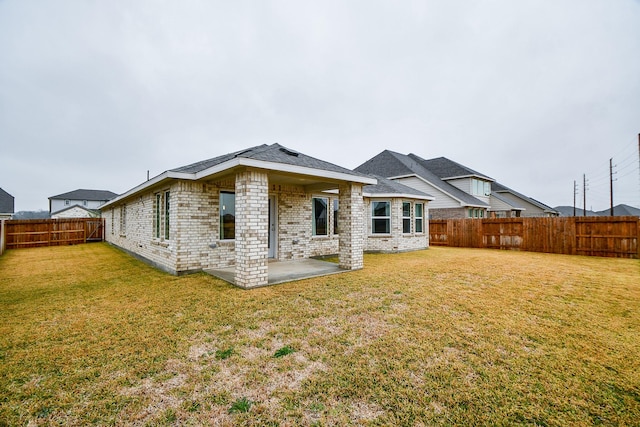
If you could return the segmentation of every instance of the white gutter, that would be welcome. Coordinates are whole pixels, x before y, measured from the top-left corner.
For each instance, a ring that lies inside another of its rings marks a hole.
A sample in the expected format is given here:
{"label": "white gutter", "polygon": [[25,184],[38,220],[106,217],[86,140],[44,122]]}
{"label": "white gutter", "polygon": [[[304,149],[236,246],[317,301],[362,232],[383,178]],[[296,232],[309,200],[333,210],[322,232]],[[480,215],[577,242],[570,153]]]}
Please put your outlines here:
{"label": "white gutter", "polygon": [[424,196],[412,194],[402,193],[369,193],[363,192],[363,197],[374,198],[386,198],[384,199],[393,198],[416,199],[422,200],[431,201],[435,200],[435,198],[431,196]]}

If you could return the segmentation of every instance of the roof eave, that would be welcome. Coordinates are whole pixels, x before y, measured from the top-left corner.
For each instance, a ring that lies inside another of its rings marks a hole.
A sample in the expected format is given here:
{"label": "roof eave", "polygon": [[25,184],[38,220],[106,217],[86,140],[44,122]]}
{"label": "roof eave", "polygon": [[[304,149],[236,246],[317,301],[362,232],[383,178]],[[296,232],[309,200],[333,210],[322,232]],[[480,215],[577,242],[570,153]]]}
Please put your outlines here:
{"label": "roof eave", "polygon": [[377,184],[377,180],[373,178],[351,174],[287,164],[254,159],[248,158],[238,157],[206,169],[195,174],[195,179],[200,179],[208,177],[239,166],[251,167],[280,172],[284,172],[323,178],[340,181],[344,181],[360,183],[366,185]]}
{"label": "roof eave", "polygon": [[252,167],[281,172],[285,172],[324,178],[334,180],[360,183],[366,185],[377,184],[377,180],[373,178],[337,172],[279,163],[245,158],[235,158],[195,173],[188,173],[172,171],[167,171],[153,178],[110,200],[99,208],[104,209],[133,195],[141,191],[170,179],[197,180],[206,178],[240,166]]}
{"label": "roof eave", "polygon": [[363,192],[363,197],[374,198],[396,198],[417,199],[421,200],[432,201],[436,199],[431,196],[424,195],[420,195],[405,193],[373,193]]}
{"label": "roof eave", "polygon": [[448,177],[441,178],[443,181],[460,179],[473,178],[478,178],[487,181],[491,182],[495,182],[495,180],[489,177],[488,177],[481,175],[474,174],[470,174],[468,175],[464,175]]}
{"label": "roof eave", "polygon": [[101,206],[100,207],[101,210],[125,199],[143,190],[170,179],[184,179],[191,180],[195,179],[193,174],[170,171],[166,171],[149,180],[110,200]]}

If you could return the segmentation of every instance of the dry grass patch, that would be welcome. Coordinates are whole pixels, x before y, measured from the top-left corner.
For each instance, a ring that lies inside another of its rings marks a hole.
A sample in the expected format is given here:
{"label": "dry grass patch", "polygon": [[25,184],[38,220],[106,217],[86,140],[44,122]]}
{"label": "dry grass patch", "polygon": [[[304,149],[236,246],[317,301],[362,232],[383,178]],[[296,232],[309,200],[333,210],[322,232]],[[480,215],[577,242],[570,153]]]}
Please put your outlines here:
{"label": "dry grass patch", "polygon": [[365,256],[365,270],[243,292],[205,274],[177,277],[161,273],[102,243],[79,246],[10,251],[0,258],[0,425],[185,425],[391,425],[512,424],[547,425],[636,424],[640,415],[640,261],[594,258],[513,252],[444,248],[406,254]]}

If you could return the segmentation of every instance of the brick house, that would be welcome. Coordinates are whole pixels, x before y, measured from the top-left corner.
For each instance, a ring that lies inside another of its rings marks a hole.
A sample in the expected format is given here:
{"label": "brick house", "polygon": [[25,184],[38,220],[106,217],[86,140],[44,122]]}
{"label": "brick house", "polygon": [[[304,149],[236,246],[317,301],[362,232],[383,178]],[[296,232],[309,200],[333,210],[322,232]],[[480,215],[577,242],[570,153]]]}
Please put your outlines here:
{"label": "brick house", "polygon": [[268,285],[269,260],[299,260],[321,255],[338,254],[340,267],[346,271],[363,268],[363,256],[367,234],[375,234],[378,241],[370,250],[398,251],[428,248],[427,204],[433,197],[409,187],[360,173],[273,144],[254,147],[167,171],[111,200],[100,208],[106,223],[105,237],[107,241],[164,270],[176,274],[235,266],[234,283],[244,289]]}

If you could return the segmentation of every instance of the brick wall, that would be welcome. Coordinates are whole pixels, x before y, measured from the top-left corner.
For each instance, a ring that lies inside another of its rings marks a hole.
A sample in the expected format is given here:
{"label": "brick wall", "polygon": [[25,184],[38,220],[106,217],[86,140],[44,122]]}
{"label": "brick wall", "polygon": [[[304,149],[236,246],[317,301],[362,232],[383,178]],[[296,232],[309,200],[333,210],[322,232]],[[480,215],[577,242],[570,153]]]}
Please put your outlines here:
{"label": "brick wall", "polygon": [[235,279],[236,285],[245,288],[264,286],[268,284],[268,267],[267,263],[268,249],[268,175],[264,172],[253,170],[245,170],[236,174],[235,197],[236,214],[235,219],[235,246],[236,256]]}
{"label": "brick wall", "polygon": [[463,219],[468,217],[468,210],[465,208],[439,208],[437,209],[430,209],[429,212],[430,215],[429,219]]}
{"label": "brick wall", "polygon": [[365,227],[363,214],[364,206],[362,191],[362,185],[349,183],[340,185],[339,192],[339,209],[338,213],[339,217],[338,222],[340,234],[339,245],[339,260],[341,268],[352,270],[363,268],[363,255],[365,238],[364,233]]}
{"label": "brick wall", "polygon": [[[126,250],[148,261],[157,267],[172,273],[177,273],[176,265],[175,236],[173,224],[175,224],[175,215],[170,216],[170,238],[166,240],[162,238],[158,239],[153,237],[154,197],[154,192],[150,192],[127,199],[122,203],[103,210],[102,215],[105,220],[105,240]],[[167,186],[155,190],[158,191],[170,191],[173,197],[175,188]],[[125,229],[121,231],[122,216],[124,212],[126,216],[126,224]],[[173,214],[175,209],[170,210]]]}
{"label": "brick wall", "polygon": [[425,202],[425,216],[423,222],[424,233],[414,233],[415,222],[414,217],[414,202],[411,200],[411,233],[407,234],[403,234],[403,228],[402,203],[408,200],[397,198],[392,199],[385,199],[391,201],[391,215],[390,234],[379,235],[371,233],[371,205],[372,199],[367,199],[365,203],[365,217],[367,222],[365,229],[366,234],[365,251],[370,252],[399,252],[424,249],[428,247],[428,213]]}

